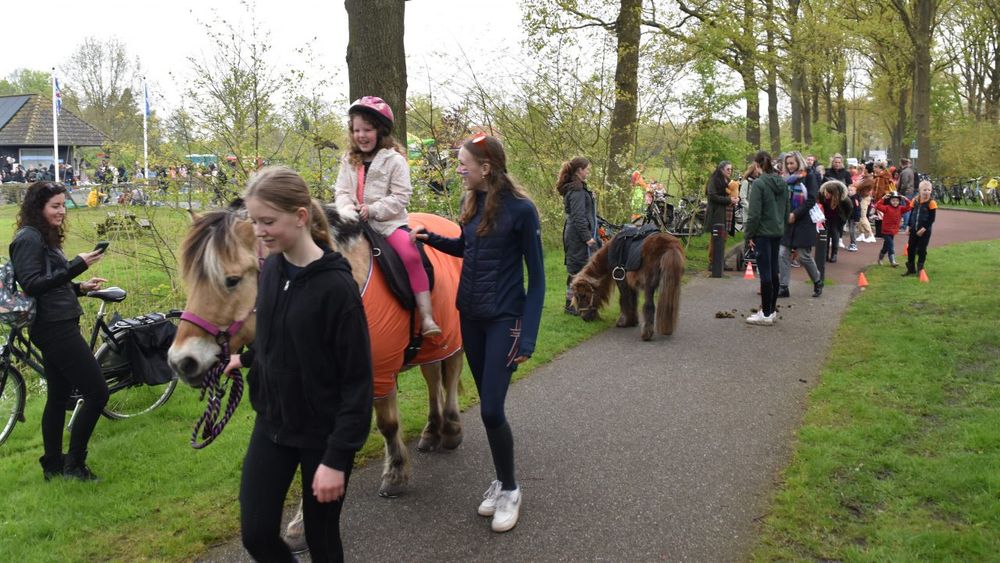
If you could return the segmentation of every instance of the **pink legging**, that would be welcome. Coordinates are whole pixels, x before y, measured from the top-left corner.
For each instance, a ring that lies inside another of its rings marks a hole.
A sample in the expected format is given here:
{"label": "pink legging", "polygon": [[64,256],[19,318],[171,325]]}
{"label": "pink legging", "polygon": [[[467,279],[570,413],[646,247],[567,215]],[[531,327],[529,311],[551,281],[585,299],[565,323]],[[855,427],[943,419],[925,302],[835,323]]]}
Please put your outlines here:
{"label": "pink legging", "polygon": [[408,275],[411,288],[415,294],[427,291],[429,290],[429,281],[418,251],[415,244],[410,241],[408,232],[402,229],[398,228],[386,239],[402,260]]}

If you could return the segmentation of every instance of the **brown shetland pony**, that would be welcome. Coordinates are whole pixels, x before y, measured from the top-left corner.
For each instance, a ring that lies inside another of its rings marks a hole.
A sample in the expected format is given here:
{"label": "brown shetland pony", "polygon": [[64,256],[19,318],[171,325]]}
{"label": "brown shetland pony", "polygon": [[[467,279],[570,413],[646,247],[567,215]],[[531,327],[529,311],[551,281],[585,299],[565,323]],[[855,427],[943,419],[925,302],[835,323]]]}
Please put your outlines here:
{"label": "brown shetland pony", "polygon": [[[677,238],[667,233],[655,233],[645,238],[642,244],[642,265],[639,270],[626,273],[624,280],[616,281],[620,294],[620,304],[621,314],[615,326],[622,327],[641,326],[641,338],[645,341],[652,339],[654,327],[652,322],[655,312],[655,330],[662,335],[671,335],[676,328],[679,310],[680,286],[685,264],[684,250]],[[606,244],[592,256],[586,265],[572,280],[571,288],[574,293],[574,304],[585,322],[596,318],[598,310],[608,302],[614,281],[608,258],[610,245]],[[638,290],[645,293],[645,303],[640,317],[638,313]],[[659,289],[659,300],[654,302],[654,294]]]}
{"label": "brown shetland pony", "polygon": [[[254,316],[259,268],[254,232],[250,222],[233,211],[212,211],[196,217],[182,245],[180,270],[189,296],[184,309],[223,329],[236,320],[248,321],[230,339],[230,350],[236,350],[254,339]],[[432,298],[436,318],[444,331],[441,336],[425,339],[423,347],[412,363],[419,364],[428,387],[429,401],[428,420],[417,446],[420,451],[456,448],[462,441],[458,402],[459,381],[464,359],[457,320],[450,322],[449,315],[454,309],[461,260],[428,248],[428,257],[435,266],[435,283]],[[392,327],[379,334],[370,328],[376,395],[374,403],[377,427],[385,440],[386,456],[379,496],[393,497],[403,493],[411,471],[409,457],[399,429],[400,416],[395,389],[395,376],[402,368],[402,354],[408,340],[410,315],[392,298],[379,299],[373,304],[364,297],[370,327],[381,320],[387,321],[379,327]],[[372,258],[372,248],[362,233],[356,216],[343,218],[333,206],[326,206],[335,248],[351,263],[352,273],[364,296],[372,295],[372,286],[384,282],[384,277]],[[206,331],[191,323],[181,323],[167,358],[181,379],[194,386],[199,385],[205,374],[218,360],[221,347]],[[415,223],[431,225],[434,232],[447,232],[449,225],[457,233],[459,228],[451,222],[438,226],[435,222],[445,222],[441,218],[414,213],[409,216]]]}

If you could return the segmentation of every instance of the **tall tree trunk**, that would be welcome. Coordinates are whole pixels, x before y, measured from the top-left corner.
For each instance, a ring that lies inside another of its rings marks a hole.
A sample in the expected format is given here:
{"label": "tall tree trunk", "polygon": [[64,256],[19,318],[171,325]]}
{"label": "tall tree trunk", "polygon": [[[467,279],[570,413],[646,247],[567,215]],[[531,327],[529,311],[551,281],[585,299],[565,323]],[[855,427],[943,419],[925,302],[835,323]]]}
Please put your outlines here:
{"label": "tall tree trunk", "polygon": [[836,130],[835,116],[833,106],[833,100],[832,71],[828,81],[827,79],[823,81],[824,88],[823,95],[826,113],[826,123],[831,130]]}
{"label": "tall tree trunk", "polygon": [[909,98],[909,92],[905,89],[898,91],[897,108],[897,117],[895,127],[891,134],[890,157],[897,163],[900,158],[907,157],[905,138],[906,134],[906,126],[908,121],[907,110]]}
{"label": "tall tree trunk", "polygon": [[933,161],[934,157],[930,141],[930,104],[931,100],[932,44],[932,32],[935,0],[916,0],[915,58],[914,97],[914,107],[913,111],[916,122],[917,145],[921,169],[929,174],[933,169]]}
{"label": "tall tree trunk", "polygon": [[756,76],[753,60],[743,59],[740,70],[741,77],[743,82],[746,102],[746,140],[754,150],[758,149],[761,145],[760,116],[759,87]]}
{"label": "tall tree trunk", "polygon": [[746,140],[755,151],[761,147],[759,84],[756,76],[757,56],[755,35],[756,36],[755,0],[743,0],[743,33],[746,38],[746,43],[754,47],[746,48],[740,47],[739,70],[743,82],[745,99],[747,103],[746,112]]}
{"label": "tall tree trunk", "polygon": [[844,73],[839,71],[838,72],[836,83],[837,96],[836,101],[837,113],[836,128],[841,137],[841,153],[846,156],[848,154],[847,143],[847,111],[845,97],[845,89],[846,87]]}
{"label": "tall tree trunk", "polygon": [[[790,82],[791,121],[792,137],[793,143],[801,143],[803,139],[803,117],[802,113],[803,107],[802,93],[803,85],[803,74],[800,70],[801,61],[793,54],[788,55],[792,60],[792,76]],[[787,21],[798,21],[798,13],[801,0],[788,0],[788,10]],[[790,49],[795,47],[798,37],[794,24],[788,30]],[[775,61],[774,66],[778,66]]]}
{"label": "tall tree trunk", "polygon": [[802,127],[802,142],[806,145],[811,145],[813,141],[811,125],[813,121],[811,114],[810,92],[805,69],[800,69],[799,83],[801,87],[800,97],[802,109],[801,111]]}
{"label": "tall tree trunk", "polygon": [[[773,155],[780,152],[780,124],[778,112],[777,70],[777,64],[773,30],[771,21],[766,21],[766,46],[768,58],[766,73],[768,102],[768,128],[770,143],[770,149]],[[768,15],[773,14],[774,7],[773,0],[766,0],[764,12]]]}
{"label": "tall tree trunk", "polygon": [[394,136],[402,143],[406,143],[406,106],[407,78],[404,42],[404,28],[405,0],[345,0],[345,6],[348,16],[349,40],[346,57],[349,83],[349,99],[354,100],[366,95],[380,96],[392,107],[395,119]]}
{"label": "tall tree trunk", "polygon": [[637,126],[638,73],[642,0],[621,0],[619,16],[615,25],[615,32],[617,40],[617,62],[615,76],[615,101],[611,121],[606,185],[612,190],[610,194],[614,206],[613,213],[623,215],[628,208],[629,195],[626,171],[631,164]]}

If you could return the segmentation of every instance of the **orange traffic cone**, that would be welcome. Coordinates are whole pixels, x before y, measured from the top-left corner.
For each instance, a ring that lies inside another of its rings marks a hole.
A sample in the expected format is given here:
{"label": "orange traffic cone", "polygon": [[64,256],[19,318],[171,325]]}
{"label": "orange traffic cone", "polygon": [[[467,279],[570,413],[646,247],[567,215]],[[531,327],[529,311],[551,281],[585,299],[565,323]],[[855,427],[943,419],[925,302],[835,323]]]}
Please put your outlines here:
{"label": "orange traffic cone", "polygon": [[919,273],[919,281],[925,283],[929,283],[929,279],[925,270],[926,269],[921,269]]}
{"label": "orange traffic cone", "polygon": [[908,242],[904,247],[903,256],[908,256]]}
{"label": "orange traffic cone", "polygon": [[864,273],[862,272],[860,273],[859,274],[858,283],[858,287],[862,290],[864,290],[869,284]]}
{"label": "orange traffic cone", "polygon": [[755,279],[752,263],[748,262],[745,270],[744,279],[751,280]]}

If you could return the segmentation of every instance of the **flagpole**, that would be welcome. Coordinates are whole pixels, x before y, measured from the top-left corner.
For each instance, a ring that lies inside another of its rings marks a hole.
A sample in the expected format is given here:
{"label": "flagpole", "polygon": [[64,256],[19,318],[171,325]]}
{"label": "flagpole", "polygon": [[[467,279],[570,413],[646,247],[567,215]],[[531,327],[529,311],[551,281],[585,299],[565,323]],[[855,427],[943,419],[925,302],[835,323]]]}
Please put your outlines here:
{"label": "flagpole", "polygon": [[56,182],[60,181],[59,174],[58,137],[57,99],[57,89],[55,71],[54,66],[52,69],[52,112],[53,134],[54,163],[55,177]]}
{"label": "flagpole", "polygon": [[148,183],[149,176],[148,163],[148,151],[147,128],[147,123],[149,110],[148,93],[148,88],[144,77],[143,79],[144,99],[143,122],[143,139],[144,161],[144,183]]}

